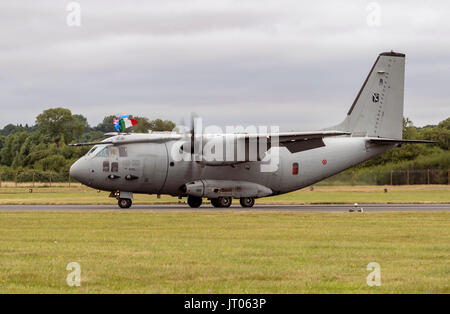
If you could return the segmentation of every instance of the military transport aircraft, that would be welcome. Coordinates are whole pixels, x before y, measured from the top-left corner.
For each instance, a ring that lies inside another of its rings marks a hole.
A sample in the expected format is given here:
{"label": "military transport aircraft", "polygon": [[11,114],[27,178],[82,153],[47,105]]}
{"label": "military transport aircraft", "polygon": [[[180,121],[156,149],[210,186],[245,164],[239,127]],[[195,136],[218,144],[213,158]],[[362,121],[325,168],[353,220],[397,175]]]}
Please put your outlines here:
{"label": "military transport aircraft", "polygon": [[[402,140],[402,128],[404,93],[405,54],[390,52],[380,53],[342,123],[323,130],[311,132],[291,132],[287,133],[253,132],[212,134],[204,133],[194,124],[191,132],[135,134],[116,133],[101,142],[72,144],[76,146],[95,145],[86,155],[73,164],[70,170],[71,176],[82,183],[93,188],[111,192],[110,197],[117,198],[120,208],[129,208],[132,204],[133,193],[164,194],[186,198],[189,206],[195,208],[201,206],[203,197],[209,199],[214,207],[230,207],[233,198],[239,199],[242,207],[253,207],[256,198],[286,193],[308,186],[383,153],[404,143],[433,143],[429,141]],[[217,157],[215,150],[219,151],[224,150],[218,154],[220,158],[208,158],[206,151]]]}

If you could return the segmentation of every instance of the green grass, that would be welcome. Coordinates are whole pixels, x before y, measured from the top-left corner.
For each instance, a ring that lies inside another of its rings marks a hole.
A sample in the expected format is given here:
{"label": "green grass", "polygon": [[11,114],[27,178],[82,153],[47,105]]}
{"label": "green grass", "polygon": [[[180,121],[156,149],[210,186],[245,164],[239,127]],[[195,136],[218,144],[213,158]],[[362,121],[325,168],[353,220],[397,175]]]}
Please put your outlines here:
{"label": "green grass", "polygon": [[[320,186],[314,187],[314,191],[310,191],[309,188],[286,194],[273,197],[258,199],[256,204],[314,204],[339,203],[450,203],[450,186],[446,185],[421,185],[419,186],[346,186],[340,187]],[[70,188],[66,186],[40,187],[33,188],[33,193],[29,193],[29,188],[24,186],[18,187],[6,187],[0,188],[0,205],[11,204],[116,204],[117,200],[108,198],[109,193],[105,192],[101,192],[79,185],[72,185]],[[134,204],[178,203],[177,197],[163,196],[159,199],[154,195],[143,195],[135,194]],[[388,189],[387,193],[384,192],[384,188]]]}
{"label": "green grass", "polygon": [[[423,213],[330,213],[194,212],[147,212],[125,211],[97,212],[0,212],[0,293],[131,293],[363,293],[450,293],[450,212]],[[381,266],[382,287],[366,286],[367,266],[368,262],[378,262]],[[70,262],[78,262],[81,266],[81,287],[68,287],[65,282],[68,272],[65,266]]]}

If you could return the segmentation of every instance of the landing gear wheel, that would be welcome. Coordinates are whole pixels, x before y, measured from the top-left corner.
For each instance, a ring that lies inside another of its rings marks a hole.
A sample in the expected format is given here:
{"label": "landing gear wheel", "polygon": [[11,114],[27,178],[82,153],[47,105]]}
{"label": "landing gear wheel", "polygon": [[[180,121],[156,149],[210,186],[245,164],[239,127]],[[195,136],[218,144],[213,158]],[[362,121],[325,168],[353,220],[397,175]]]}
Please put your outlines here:
{"label": "landing gear wheel", "polygon": [[232,202],[232,198],[230,197],[219,197],[217,200],[218,205],[220,205],[217,207],[226,208],[227,208],[231,206]]}
{"label": "landing gear wheel", "polygon": [[255,199],[251,197],[243,197],[241,198],[240,199],[240,203],[242,207],[247,208],[253,207],[255,203]]}
{"label": "landing gear wheel", "polygon": [[201,197],[189,196],[188,197],[187,201],[189,206],[192,208],[198,208],[200,207],[202,203],[202,199]]}
{"label": "landing gear wheel", "polygon": [[118,204],[120,208],[125,208],[123,209],[130,208],[132,205],[132,200],[130,199],[121,198],[118,200]]}
{"label": "landing gear wheel", "polygon": [[220,207],[220,205],[218,201],[218,198],[214,198],[210,200],[212,205],[214,205],[212,206],[216,208]]}

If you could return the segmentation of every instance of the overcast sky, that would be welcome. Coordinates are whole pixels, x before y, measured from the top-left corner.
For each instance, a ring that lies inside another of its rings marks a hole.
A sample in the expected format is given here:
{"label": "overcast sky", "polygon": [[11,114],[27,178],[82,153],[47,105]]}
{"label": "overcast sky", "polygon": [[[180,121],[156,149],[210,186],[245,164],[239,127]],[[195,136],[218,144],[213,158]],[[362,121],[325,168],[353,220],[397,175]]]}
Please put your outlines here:
{"label": "overcast sky", "polygon": [[191,111],[201,115],[207,124],[232,125],[264,124],[277,125],[290,130],[312,130],[336,124],[342,120],[354,99],[378,54],[390,50],[407,53],[405,99],[405,115],[417,125],[435,124],[450,115],[450,3],[444,0],[422,1],[377,1],[381,10],[378,26],[372,1],[356,0],[348,1],[250,0],[198,0],[143,1],[81,0],[81,27],[67,26],[68,0],[2,0],[0,5],[0,128],[9,123],[33,124],[36,116],[46,108],[65,107],[88,118],[90,125],[97,125],[106,115],[125,113],[172,120],[178,123],[183,116],[188,120]]}

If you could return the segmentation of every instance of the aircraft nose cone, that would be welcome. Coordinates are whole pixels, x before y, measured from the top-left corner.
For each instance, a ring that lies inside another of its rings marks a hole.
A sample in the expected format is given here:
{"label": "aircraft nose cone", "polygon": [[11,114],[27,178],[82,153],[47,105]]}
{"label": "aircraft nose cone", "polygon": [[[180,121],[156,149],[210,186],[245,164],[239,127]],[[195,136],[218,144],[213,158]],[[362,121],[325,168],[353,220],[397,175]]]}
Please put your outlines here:
{"label": "aircraft nose cone", "polygon": [[70,176],[80,182],[83,183],[83,177],[84,177],[83,173],[84,173],[86,169],[85,170],[80,159],[71,166],[70,171]]}

